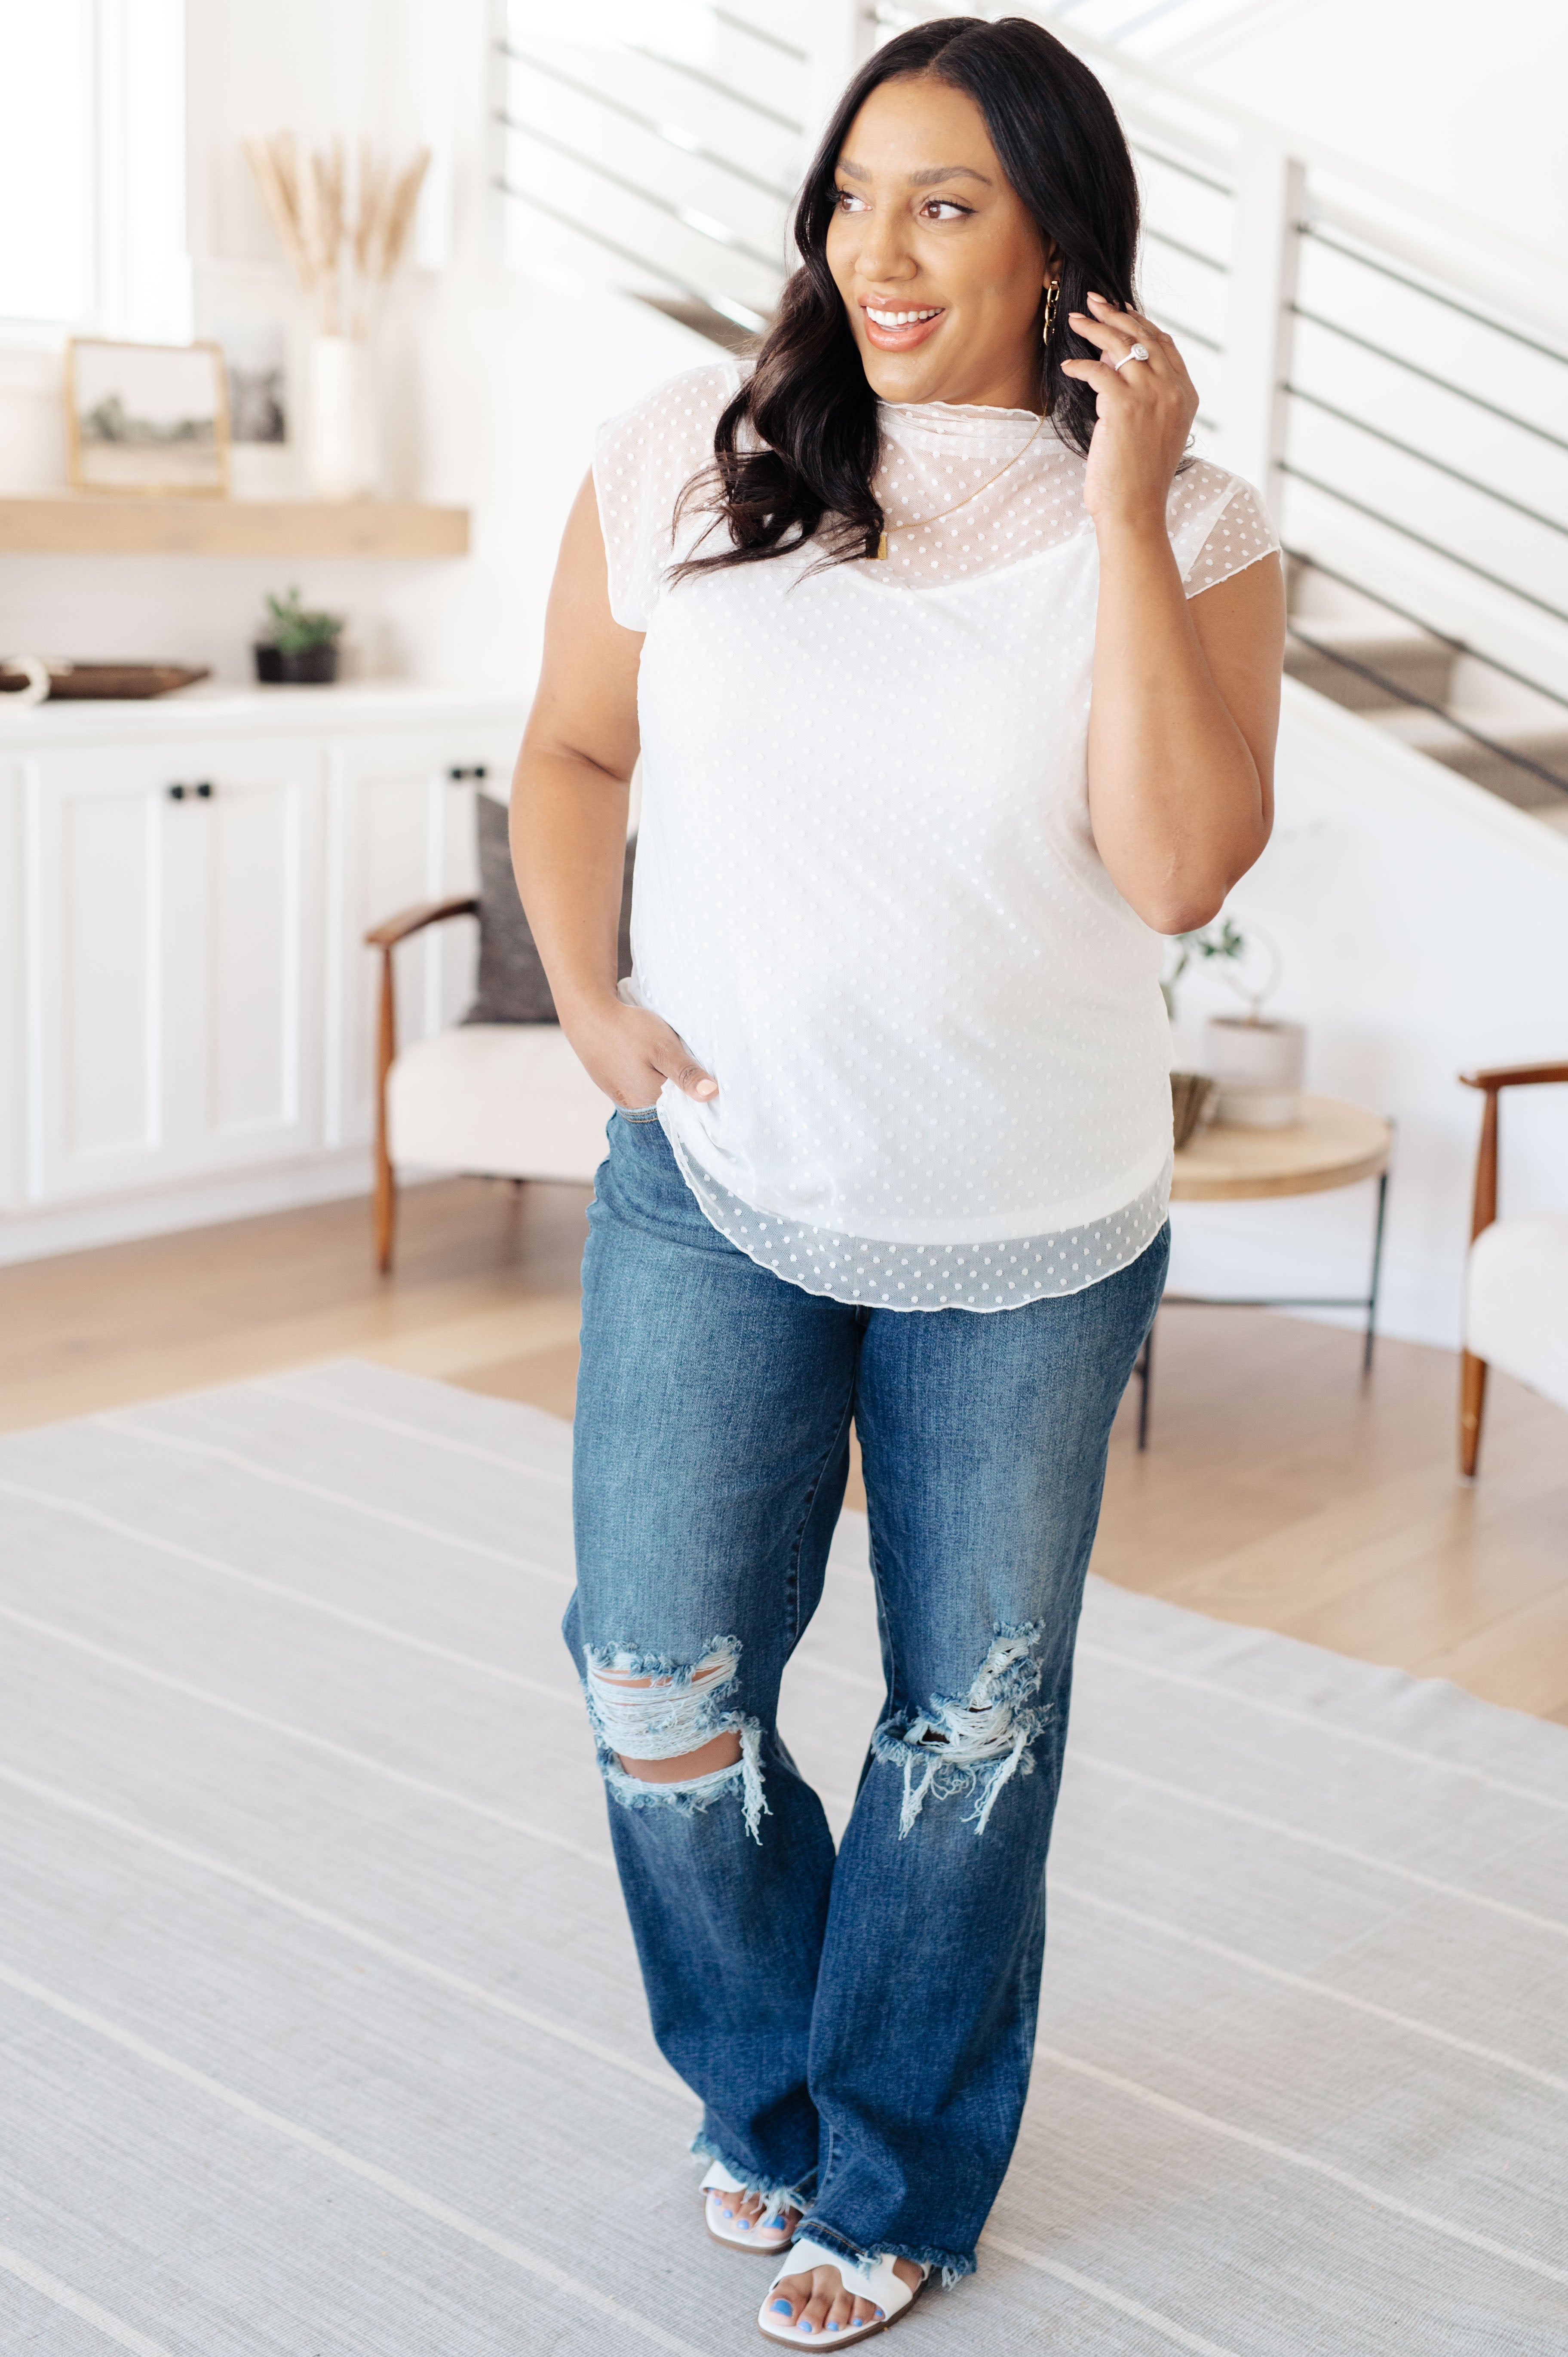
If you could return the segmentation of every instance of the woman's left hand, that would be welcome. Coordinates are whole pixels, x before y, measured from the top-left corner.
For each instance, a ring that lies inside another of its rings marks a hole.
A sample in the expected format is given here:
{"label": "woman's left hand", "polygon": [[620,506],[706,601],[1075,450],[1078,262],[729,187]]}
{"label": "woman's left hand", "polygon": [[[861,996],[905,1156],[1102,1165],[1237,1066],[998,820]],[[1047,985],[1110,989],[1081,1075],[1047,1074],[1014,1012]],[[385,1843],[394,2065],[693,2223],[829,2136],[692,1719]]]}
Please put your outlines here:
{"label": "woman's left hand", "polygon": [[[1089,295],[1090,314],[1069,314],[1073,332],[1100,348],[1101,359],[1067,359],[1061,371],[1091,384],[1097,393],[1097,422],[1091,436],[1084,488],[1085,505],[1098,525],[1121,522],[1164,524],[1170,487],[1197,410],[1198,397],[1173,339],[1137,312],[1115,309],[1101,296]],[[1117,369],[1137,345],[1149,355]]]}

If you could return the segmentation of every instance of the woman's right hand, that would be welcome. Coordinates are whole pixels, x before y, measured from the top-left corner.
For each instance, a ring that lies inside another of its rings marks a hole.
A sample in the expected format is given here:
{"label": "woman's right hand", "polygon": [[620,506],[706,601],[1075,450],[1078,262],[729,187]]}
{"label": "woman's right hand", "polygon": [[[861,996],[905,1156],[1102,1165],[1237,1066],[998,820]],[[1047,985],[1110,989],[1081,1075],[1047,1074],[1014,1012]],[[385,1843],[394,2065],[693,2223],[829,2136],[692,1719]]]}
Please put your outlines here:
{"label": "woman's right hand", "polygon": [[563,1029],[591,1079],[620,1108],[648,1107],[659,1097],[667,1080],[696,1100],[710,1101],[718,1092],[718,1083],[693,1058],[675,1031],[655,1014],[612,999],[563,1019]]}

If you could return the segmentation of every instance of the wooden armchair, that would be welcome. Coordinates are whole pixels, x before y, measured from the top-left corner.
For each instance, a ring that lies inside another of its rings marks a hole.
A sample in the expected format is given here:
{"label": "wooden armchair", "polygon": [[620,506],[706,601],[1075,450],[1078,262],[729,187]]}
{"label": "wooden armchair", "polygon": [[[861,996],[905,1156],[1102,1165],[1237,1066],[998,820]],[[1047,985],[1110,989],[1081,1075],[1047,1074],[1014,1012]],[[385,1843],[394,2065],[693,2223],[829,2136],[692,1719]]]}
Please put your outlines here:
{"label": "wooden armchair", "polygon": [[1466,1272],[1459,1438],[1460,1468],[1467,1478],[1477,1470],[1488,1363],[1493,1363],[1568,1409],[1568,1214],[1541,1214],[1498,1221],[1498,1095],[1507,1087],[1568,1082],[1568,1060],[1487,1070],[1459,1075],[1463,1084],[1485,1092],[1486,1101],[1476,1172],[1471,1248]]}
{"label": "wooden armchair", "polygon": [[388,1083],[396,1055],[396,1017],[393,951],[398,944],[431,925],[459,916],[478,914],[478,896],[467,895],[419,904],[401,911],[365,933],[366,944],[381,951],[376,1060],[375,1179],[373,1203],[374,1246],[378,1268],[384,1274],[390,1270],[395,1229],[395,1179],[390,1147],[388,1116]]}
{"label": "wooden armchair", "polygon": [[392,1264],[398,1167],[512,1178],[590,1183],[605,1153],[605,1124],[613,1107],[585,1074],[555,1022],[470,1023],[397,1047],[393,957],[398,945],[433,924],[479,912],[478,897],[457,896],[407,908],[365,933],[365,942],[381,953],[376,1070],[375,1176],[373,1232],[377,1265],[384,1275]]}

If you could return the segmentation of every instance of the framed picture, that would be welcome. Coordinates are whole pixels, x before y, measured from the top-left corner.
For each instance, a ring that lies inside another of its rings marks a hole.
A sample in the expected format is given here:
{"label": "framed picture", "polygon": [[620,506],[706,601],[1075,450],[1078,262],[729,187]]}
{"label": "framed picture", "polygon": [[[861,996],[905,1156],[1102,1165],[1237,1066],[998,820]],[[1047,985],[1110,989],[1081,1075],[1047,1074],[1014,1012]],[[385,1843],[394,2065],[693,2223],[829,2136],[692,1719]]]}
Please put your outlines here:
{"label": "framed picture", "polygon": [[67,435],[71,487],[90,492],[167,497],[226,496],[229,486],[229,430],[226,374],[222,352],[216,343],[161,346],[73,338],[66,348]]}

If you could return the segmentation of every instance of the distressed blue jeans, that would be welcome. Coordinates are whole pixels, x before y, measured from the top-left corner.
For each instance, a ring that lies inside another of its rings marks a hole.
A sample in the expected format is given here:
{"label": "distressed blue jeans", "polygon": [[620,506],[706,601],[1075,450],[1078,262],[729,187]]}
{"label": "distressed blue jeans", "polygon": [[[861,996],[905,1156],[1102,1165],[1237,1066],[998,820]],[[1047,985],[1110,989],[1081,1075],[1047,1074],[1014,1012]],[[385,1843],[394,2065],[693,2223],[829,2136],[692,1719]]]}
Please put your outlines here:
{"label": "distressed blue jeans", "polygon": [[[589,1216],[574,1473],[578,1586],[564,1623],[595,1724],[617,1858],[660,2049],[705,2105],[698,2146],[751,2189],[802,2209],[811,2235],[850,2258],[885,2251],[964,2275],[1013,2150],[1029,2076],[1045,1933],[1045,1864],[1062,1760],[1074,1641],[1113,1415],[1155,1310],[1169,1254],[1165,1231],[1132,1265],[1079,1293],[994,1313],[865,1309],[808,1294],[752,1262],[707,1222],[651,1113],[614,1115]],[[862,1447],[886,1695],[841,1847],[776,1730],[781,1673],[816,1609],[845,1485],[852,1420]],[[673,1784],[635,1779],[620,1760],[677,1760],[728,1730],[741,1739],[735,1765]]]}

